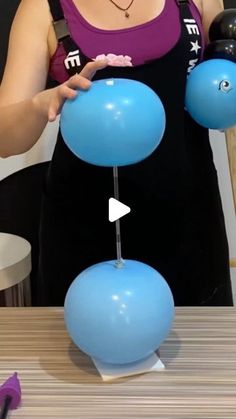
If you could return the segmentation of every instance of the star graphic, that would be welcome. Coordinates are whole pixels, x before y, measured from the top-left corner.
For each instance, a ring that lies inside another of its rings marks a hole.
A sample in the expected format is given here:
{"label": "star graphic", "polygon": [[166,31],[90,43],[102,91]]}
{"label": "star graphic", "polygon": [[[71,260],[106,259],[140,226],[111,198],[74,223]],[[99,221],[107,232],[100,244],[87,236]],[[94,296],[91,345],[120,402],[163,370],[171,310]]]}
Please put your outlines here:
{"label": "star graphic", "polygon": [[198,40],[195,42],[191,42],[192,46],[192,50],[191,48],[190,52],[195,51],[196,55],[197,55],[199,49],[201,49],[201,46],[199,46],[198,41]]}

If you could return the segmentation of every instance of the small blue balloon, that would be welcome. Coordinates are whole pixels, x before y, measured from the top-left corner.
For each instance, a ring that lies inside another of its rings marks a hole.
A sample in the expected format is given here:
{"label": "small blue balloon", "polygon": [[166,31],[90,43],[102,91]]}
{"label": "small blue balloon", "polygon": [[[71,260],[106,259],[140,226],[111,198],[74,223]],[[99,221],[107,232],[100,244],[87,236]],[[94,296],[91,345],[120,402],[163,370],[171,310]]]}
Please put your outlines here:
{"label": "small blue balloon", "polygon": [[137,81],[125,79],[106,79],[93,82],[89,90],[85,91],[79,91],[77,97],[72,100],[66,100],[62,109],[60,123],[61,131],[65,142],[71,151],[79,158],[89,163],[100,166],[122,166],[136,163],[146,158],[157,148],[164,134],[166,121],[165,111],[161,101],[155,92],[145,84]]}
{"label": "small blue balloon", "polygon": [[236,122],[236,64],[230,61],[222,59],[213,59],[203,62],[193,69],[188,77],[186,89],[186,95],[185,102],[186,108],[194,120],[201,125],[207,128],[214,129],[225,129],[234,126]]}
{"label": "small blue balloon", "polygon": [[171,291],[167,283],[161,275],[151,267],[138,261],[126,260],[122,268],[118,268],[115,261],[108,261],[91,266],[80,274],[71,285],[66,295],[64,309],[66,327],[71,338],[80,349],[93,358],[106,363],[119,364],[124,364],[138,361],[147,357],[155,351],[169,334],[174,318],[174,303]]}

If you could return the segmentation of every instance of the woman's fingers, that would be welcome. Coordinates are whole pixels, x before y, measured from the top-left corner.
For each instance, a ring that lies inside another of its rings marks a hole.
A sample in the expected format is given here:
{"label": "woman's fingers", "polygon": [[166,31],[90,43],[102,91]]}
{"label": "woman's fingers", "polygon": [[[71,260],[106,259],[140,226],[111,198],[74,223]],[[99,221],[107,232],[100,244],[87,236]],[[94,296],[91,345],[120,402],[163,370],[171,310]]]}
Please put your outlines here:
{"label": "woman's fingers", "polygon": [[86,78],[85,78],[79,74],[75,74],[77,75],[72,76],[66,83],[67,86],[72,89],[78,89],[87,90],[91,85],[91,81]]}
{"label": "woman's fingers", "polygon": [[104,68],[108,65],[108,60],[97,60],[99,61],[95,61],[87,63],[80,73],[80,76],[84,77],[90,80],[92,79],[96,72],[96,71],[100,70]]}
{"label": "woman's fingers", "polygon": [[75,89],[85,89],[85,90],[89,88],[91,84],[91,80],[97,71],[102,69],[106,67],[107,65],[107,60],[98,60],[100,61],[96,61],[87,63],[80,73],[73,76],[67,81],[67,85],[72,88]]}
{"label": "woman's fingers", "polygon": [[77,90],[81,89],[82,90],[87,90],[91,85],[91,80],[94,75],[97,71],[102,69],[107,66],[107,60],[98,60],[100,61],[88,62],[80,73],[73,76],[66,82],[55,88],[49,105],[48,112],[48,120],[51,122],[55,120],[57,116],[60,112],[64,102],[67,99],[73,99],[77,94]]}
{"label": "woman's fingers", "polygon": [[48,120],[51,122],[55,120],[57,115],[60,113],[63,104],[66,99],[73,99],[77,94],[76,90],[74,90],[69,87],[65,84],[63,84],[56,88],[55,89],[54,94],[51,99],[49,106],[48,113]]}

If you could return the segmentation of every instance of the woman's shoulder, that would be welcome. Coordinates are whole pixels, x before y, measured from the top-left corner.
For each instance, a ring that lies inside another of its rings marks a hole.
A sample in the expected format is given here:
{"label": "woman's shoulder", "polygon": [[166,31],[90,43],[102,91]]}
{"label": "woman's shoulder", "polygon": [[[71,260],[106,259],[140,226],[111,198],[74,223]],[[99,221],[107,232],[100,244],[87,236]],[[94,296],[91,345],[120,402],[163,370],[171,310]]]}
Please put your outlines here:
{"label": "woman's shoulder", "polygon": [[24,30],[27,30],[27,26],[31,24],[36,26],[38,28],[43,29],[47,28],[50,24],[51,20],[49,5],[47,0],[21,0],[18,8],[16,14],[14,21],[16,21],[18,25],[22,25],[24,28]]}
{"label": "woman's shoulder", "polygon": [[47,16],[50,16],[48,0],[33,0],[35,1],[29,0],[21,0],[19,4],[18,11],[21,10],[25,10],[23,11],[30,12],[28,11],[35,13],[37,12],[38,18],[43,18]]}
{"label": "woman's shoulder", "polygon": [[[202,6],[202,17],[204,29],[206,34],[208,34],[209,28],[211,23],[218,13],[219,14],[223,9],[223,1],[221,0],[201,0]],[[208,41],[208,37],[207,35],[207,39]]]}
{"label": "woman's shoulder", "polygon": [[[48,59],[49,53],[48,42],[48,34],[51,23],[51,18],[48,5],[47,0],[21,0],[12,23],[9,40],[7,59],[1,84],[0,95],[0,100],[5,104],[15,103],[18,101],[24,100],[31,97],[36,93],[44,88],[46,82],[48,67]],[[19,74],[20,76],[20,84],[19,81]]]}
{"label": "woman's shoulder", "polygon": [[49,5],[48,0],[21,0],[20,4],[17,11],[15,21],[17,26],[22,28],[22,30],[26,31],[28,26],[31,30],[35,31],[40,32],[43,37],[46,37],[50,57],[55,49],[56,41],[54,32],[52,24],[52,18]]}

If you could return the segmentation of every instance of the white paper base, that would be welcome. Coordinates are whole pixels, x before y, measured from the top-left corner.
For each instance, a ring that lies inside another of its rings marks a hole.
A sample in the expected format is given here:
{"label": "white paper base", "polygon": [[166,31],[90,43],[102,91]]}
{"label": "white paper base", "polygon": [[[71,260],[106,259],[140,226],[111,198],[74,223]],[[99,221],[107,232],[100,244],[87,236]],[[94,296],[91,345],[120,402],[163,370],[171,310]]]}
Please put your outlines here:
{"label": "white paper base", "polygon": [[164,365],[155,352],[147,358],[143,360],[137,362],[121,365],[104,363],[93,358],[92,360],[99,373],[104,381],[108,381],[123,377],[135,375],[145,373],[159,371],[166,369]]}

